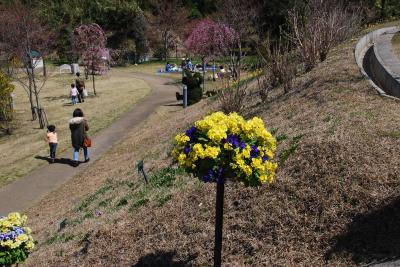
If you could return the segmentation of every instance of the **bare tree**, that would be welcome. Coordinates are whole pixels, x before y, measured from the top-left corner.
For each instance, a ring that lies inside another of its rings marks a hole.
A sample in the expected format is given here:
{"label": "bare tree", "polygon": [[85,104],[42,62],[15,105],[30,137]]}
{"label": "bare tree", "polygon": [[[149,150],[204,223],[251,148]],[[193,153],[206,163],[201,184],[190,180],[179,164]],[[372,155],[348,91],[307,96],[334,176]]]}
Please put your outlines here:
{"label": "bare tree", "polygon": [[281,40],[276,41],[272,46],[268,38],[263,43],[259,42],[256,47],[257,52],[260,60],[260,64],[259,68],[260,72],[258,76],[258,84],[261,100],[264,101],[268,98],[268,93],[273,87],[282,86],[284,90],[284,93],[288,93],[293,87],[293,81],[297,73],[297,68],[298,62],[296,62],[294,54],[291,50],[289,44],[285,43]]}
{"label": "bare tree", "polygon": [[296,45],[303,60],[306,72],[311,70],[316,64],[318,60],[323,61],[325,60],[329,52],[335,45],[351,36],[358,27],[361,21],[361,17],[356,10],[352,10],[341,1],[310,0],[303,10],[296,9],[289,11],[288,20],[291,30],[288,36]]}
{"label": "bare tree", "polygon": [[274,46],[270,55],[269,66],[270,71],[271,69],[272,79],[272,86],[282,85],[285,93],[288,93],[292,89],[293,85],[293,81],[296,75],[297,69],[297,63],[290,57],[293,57],[288,44],[283,44],[280,42]]}
{"label": "bare tree", "polygon": [[248,82],[241,82],[241,74],[243,67],[243,60],[246,55],[243,45],[250,41],[254,31],[253,22],[252,18],[255,18],[257,5],[255,5],[256,1],[236,0],[218,0],[217,4],[219,11],[214,18],[235,31],[236,35],[235,39],[236,41],[230,49],[230,64],[232,71],[232,75],[234,79],[233,83],[228,79],[221,79],[224,89],[219,92],[219,102],[220,100],[222,110],[227,113],[232,112],[241,112],[245,106],[245,102],[248,92]]}
{"label": "bare tree", "polygon": [[182,0],[153,0],[151,3],[154,8],[153,13],[149,18],[153,31],[153,35],[155,33],[159,33],[163,49],[163,56],[166,61],[168,56],[171,49],[176,47],[178,42],[180,38],[177,38],[183,30],[188,20],[187,17],[188,13],[183,5]]}
{"label": "bare tree", "polygon": [[234,29],[237,34],[237,42],[236,47],[233,51],[230,58],[231,64],[233,71],[237,73],[237,79],[240,80],[242,65],[243,61],[242,60],[245,55],[242,47],[245,41],[253,40],[251,37],[255,32],[252,18],[256,18],[256,6],[254,1],[248,0],[219,0],[218,3],[219,11],[215,18],[231,28]]}
{"label": "bare tree", "polygon": [[288,18],[291,29],[289,36],[291,40],[296,46],[302,59],[304,66],[305,71],[308,72],[314,68],[318,59],[318,42],[317,37],[318,27],[315,22],[315,14],[310,14],[310,10],[307,9],[302,12],[307,12],[304,17],[305,17],[304,21],[302,15],[298,10],[294,9],[294,10],[289,11]]}
{"label": "bare tree", "polygon": [[0,12],[0,54],[11,62],[9,70],[12,79],[18,82],[26,92],[28,96],[32,113],[32,120],[36,120],[36,114],[39,114],[39,120],[40,128],[44,128],[44,121],[42,109],[40,102],[39,95],[46,81],[46,75],[41,75],[34,70],[39,66],[40,62],[39,58],[43,59],[50,52],[51,34],[49,30],[42,26],[38,18],[33,14],[32,9],[17,1],[10,5],[2,6]]}

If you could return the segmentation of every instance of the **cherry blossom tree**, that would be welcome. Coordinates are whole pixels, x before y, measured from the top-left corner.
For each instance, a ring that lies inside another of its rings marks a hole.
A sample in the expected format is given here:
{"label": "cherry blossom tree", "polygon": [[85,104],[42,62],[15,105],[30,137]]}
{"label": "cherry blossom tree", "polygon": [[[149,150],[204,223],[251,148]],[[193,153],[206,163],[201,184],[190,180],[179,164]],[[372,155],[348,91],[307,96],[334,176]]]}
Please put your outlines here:
{"label": "cherry blossom tree", "polygon": [[237,44],[238,40],[238,37],[236,33],[233,29],[222,23],[216,22],[212,20],[207,18],[199,22],[199,24],[194,29],[185,42],[185,45],[189,51],[202,56],[203,64],[203,77],[205,72],[204,63],[206,57],[213,59],[217,56],[233,56],[233,50]]}
{"label": "cherry blossom tree", "polygon": [[222,23],[216,22],[210,19],[205,19],[200,21],[188,38],[185,42],[185,46],[192,52],[206,57],[224,56],[228,56],[232,53],[233,49],[237,43],[237,35],[235,31],[231,28]]}
{"label": "cherry blossom tree", "polygon": [[91,24],[82,24],[75,28],[74,33],[74,45],[77,52],[80,56],[82,60],[85,67],[86,71],[91,73],[92,77],[94,94],[96,95],[95,82],[95,73],[104,73],[107,69],[104,64],[107,59],[104,57],[109,53],[105,46],[106,44],[106,38],[105,34],[103,30],[98,24],[93,23]]}

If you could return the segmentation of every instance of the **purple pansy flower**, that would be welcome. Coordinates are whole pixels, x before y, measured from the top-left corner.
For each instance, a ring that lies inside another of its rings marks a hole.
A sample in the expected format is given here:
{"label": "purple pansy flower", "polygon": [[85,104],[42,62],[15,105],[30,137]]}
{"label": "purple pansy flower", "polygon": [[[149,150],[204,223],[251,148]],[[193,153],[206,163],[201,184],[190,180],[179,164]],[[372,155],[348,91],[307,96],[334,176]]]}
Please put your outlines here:
{"label": "purple pansy flower", "polygon": [[219,182],[223,181],[222,174],[223,168],[221,167],[220,166],[217,170],[209,169],[203,177],[202,177],[204,182],[215,182],[219,183]]}
{"label": "purple pansy flower", "polygon": [[184,149],[184,153],[186,154],[190,154],[188,153],[192,150],[191,149],[190,145],[186,145]]}
{"label": "purple pansy flower", "polygon": [[194,126],[193,126],[187,130],[186,131],[185,133],[190,139],[189,143],[191,143],[195,142],[196,138],[195,137],[196,131],[197,133],[197,128]]}
{"label": "purple pansy flower", "polygon": [[239,147],[239,139],[236,135],[232,134],[228,134],[226,139],[224,139],[222,140],[222,144],[228,143],[232,145],[233,148],[235,148]]}
{"label": "purple pansy flower", "polygon": [[260,153],[260,152],[257,146],[253,145],[251,147],[250,157],[253,158],[258,157]]}
{"label": "purple pansy flower", "polygon": [[242,141],[239,143],[240,150],[241,149],[245,149],[246,147],[246,143]]}

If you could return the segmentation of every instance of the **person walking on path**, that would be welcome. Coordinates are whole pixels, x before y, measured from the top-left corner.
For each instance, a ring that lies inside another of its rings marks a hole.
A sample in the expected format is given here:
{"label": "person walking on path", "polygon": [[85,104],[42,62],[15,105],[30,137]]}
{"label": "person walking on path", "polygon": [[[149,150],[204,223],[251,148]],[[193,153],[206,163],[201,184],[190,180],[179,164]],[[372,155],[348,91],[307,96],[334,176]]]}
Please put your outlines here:
{"label": "person walking on path", "polygon": [[56,154],[56,151],[58,143],[58,139],[56,131],[55,132],[56,128],[54,125],[50,125],[47,127],[48,129],[45,141],[49,144],[50,156],[50,163],[54,163]]}
{"label": "person walking on path", "polygon": [[76,74],[77,77],[75,81],[75,84],[79,94],[78,93],[78,97],[79,103],[80,103],[84,102],[84,98],[85,98],[84,94],[85,84],[84,80],[80,78],[80,74],[78,71]]}
{"label": "person walking on path", "polygon": [[71,96],[72,105],[75,105],[77,102],[77,98],[79,93],[75,85],[76,84],[71,84],[70,96]]}
{"label": "person walking on path", "polygon": [[74,150],[73,155],[73,166],[76,167],[79,165],[79,152],[81,148],[83,149],[85,162],[88,162],[90,160],[89,155],[89,151],[87,145],[85,145],[85,141],[88,137],[87,132],[89,128],[87,121],[81,109],[78,108],[73,111],[73,118],[69,122],[69,126],[71,133],[71,138],[72,146]]}

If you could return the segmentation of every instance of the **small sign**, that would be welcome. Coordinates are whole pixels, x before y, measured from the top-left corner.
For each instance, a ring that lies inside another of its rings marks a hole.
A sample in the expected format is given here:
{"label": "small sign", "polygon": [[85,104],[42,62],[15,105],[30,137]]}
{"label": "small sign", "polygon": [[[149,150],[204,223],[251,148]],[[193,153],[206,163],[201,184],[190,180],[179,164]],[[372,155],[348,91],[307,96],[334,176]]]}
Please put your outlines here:
{"label": "small sign", "polygon": [[144,177],[146,184],[148,184],[148,181],[147,176],[144,170],[144,160],[142,160],[138,162],[137,165],[138,173],[142,173]]}

